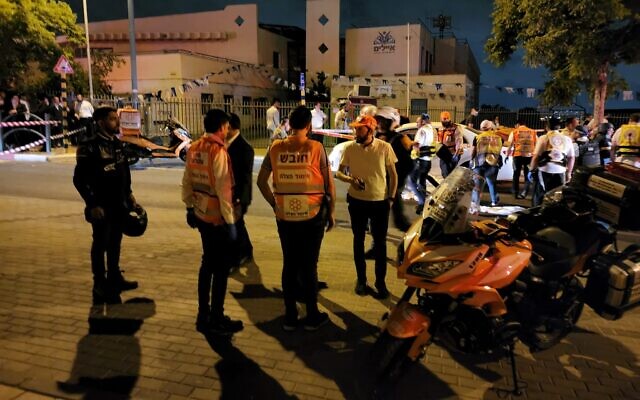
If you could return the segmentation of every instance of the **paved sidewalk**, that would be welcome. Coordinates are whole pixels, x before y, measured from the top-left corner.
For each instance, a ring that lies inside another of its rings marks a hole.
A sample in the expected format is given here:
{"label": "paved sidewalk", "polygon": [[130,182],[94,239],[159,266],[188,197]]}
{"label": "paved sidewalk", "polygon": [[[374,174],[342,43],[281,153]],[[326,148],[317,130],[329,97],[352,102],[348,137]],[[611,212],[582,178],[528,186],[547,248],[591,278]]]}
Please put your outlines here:
{"label": "paved sidewalk", "polygon": [[[320,279],[329,282],[329,289],[322,291],[320,306],[330,314],[331,324],[314,333],[300,331],[285,334],[280,328],[283,307],[280,292],[281,252],[273,218],[248,216],[247,223],[255,248],[256,263],[231,276],[226,311],[245,322],[245,329],[230,342],[208,341],[193,329],[196,306],[196,280],[200,254],[198,234],[185,226],[183,211],[149,207],[150,223],[147,233],[141,238],[124,238],[122,264],[128,278],[140,280],[140,289],[122,295],[123,304],[106,307],[91,307],[89,251],[91,239],[90,226],[84,222],[80,201],[47,200],[0,195],[0,390],[0,399],[83,398],[204,399],[320,399],[365,398],[369,388],[366,377],[366,356],[375,336],[377,320],[391,303],[353,294],[355,276],[351,254],[351,233],[345,221],[325,236],[319,264]],[[586,309],[577,330],[552,350],[532,354],[519,343],[517,347],[518,370],[527,387],[524,399],[640,399],[640,311],[632,311],[621,321],[607,322]],[[437,399],[497,399],[499,394],[491,389],[510,386],[510,365],[504,360],[451,354],[437,346],[431,346],[423,364],[412,366],[397,388],[386,394],[386,398]],[[393,295],[401,295],[403,288],[391,266],[387,280]],[[388,243],[389,255],[393,255],[398,235],[395,230]],[[371,262],[368,272],[373,277]]]}

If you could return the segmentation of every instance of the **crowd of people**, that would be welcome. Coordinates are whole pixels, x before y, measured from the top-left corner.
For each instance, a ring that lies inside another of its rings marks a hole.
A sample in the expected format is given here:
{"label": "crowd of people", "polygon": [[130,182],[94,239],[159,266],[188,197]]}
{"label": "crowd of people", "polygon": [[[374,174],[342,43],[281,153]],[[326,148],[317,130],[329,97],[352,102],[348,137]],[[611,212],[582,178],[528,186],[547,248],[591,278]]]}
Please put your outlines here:
{"label": "crowd of people", "polygon": [[[345,144],[335,178],[348,184],[347,199],[353,237],[352,250],[357,278],[354,291],[359,297],[371,294],[380,300],[390,297],[385,281],[387,266],[386,239],[390,213],[397,228],[405,232],[411,225],[403,209],[402,189],[407,185],[418,199],[417,213],[421,213],[428,195],[427,184],[437,186],[439,182],[430,175],[432,157],[439,156],[443,178],[457,167],[463,150],[462,126],[453,123],[448,111],[440,114],[441,129],[435,129],[427,112],[419,116],[417,134],[412,139],[397,129],[402,121],[398,110],[391,107],[365,106],[349,125],[356,139]],[[302,326],[307,330],[316,330],[329,321],[327,314],[319,311],[317,304],[318,283],[317,264],[323,236],[335,225],[335,191],[334,178],[322,140],[312,136],[313,129],[324,126],[327,118],[316,104],[312,111],[304,106],[296,107],[287,118],[280,119],[279,101],[275,100],[267,113],[267,126],[272,140],[259,172],[257,186],[274,213],[283,255],[282,284],[285,310],[282,328],[291,332]],[[195,329],[206,334],[230,335],[243,329],[243,323],[224,314],[224,302],[230,270],[253,260],[253,249],[244,219],[252,200],[252,173],[255,151],[242,135],[240,117],[212,108],[204,117],[205,134],[189,148],[182,184],[182,199],[186,207],[186,223],[200,233],[203,251],[198,281],[198,310]],[[544,191],[560,185],[570,178],[575,164],[591,165],[605,163],[608,157],[637,163],[640,143],[640,114],[635,114],[616,132],[607,121],[584,134],[575,118],[566,119],[563,130],[559,118],[549,118],[547,132],[540,136],[520,120],[505,142],[496,132],[495,121],[483,120],[471,146],[470,166],[478,177],[473,201],[479,205],[482,180],[486,181],[492,206],[499,203],[496,185],[497,170],[512,156],[514,171],[512,191],[517,198],[524,198],[533,184],[533,204],[539,203]],[[137,287],[137,282],[126,280],[118,267],[124,219],[129,210],[139,207],[131,190],[131,177],[121,143],[115,138],[119,131],[119,120],[116,108],[98,107],[86,123],[95,123],[94,134],[78,146],[74,183],[86,204],[85,217],[93,229],[91,261],[94,278],[93,299],[108,301],[110,296]],[[366,259],[375,259],[375,288],[368,287]],[[365,252],[365,235],[368,230],[373,238],[372,248]],[[299,319],[297,301],[306,304],[306,317]],[[522,171],[525,177],[525,188],[520,192],[519,181]],[[501,155],[503,146],[508,148],[506,160]]]}
{"label": "crowd of people", "polygon": [[[14,94],[8,95],[4,92],[0,90],[0,112],[3,120],[19,122],[36,120],[40,119],[45,120],[48,115],[49,120],[58,121],[59,124],[52,126],[51,135],[62,133],[63,129],[62,123],[66,114],[66,119],[67,125],[71,130],[83,127],[90,129],[92,125],[92,120],[94,109],[93,105],[81,94],[77,94],[73,102],[65,106],[59,96],[40,95],[33,104],[27,95]],[[57,139],[51,143],[55,147],[61,147],[63,143],[62,139]],[[70,140],[73,145],[78,144],[77,137],[71,135]]]}

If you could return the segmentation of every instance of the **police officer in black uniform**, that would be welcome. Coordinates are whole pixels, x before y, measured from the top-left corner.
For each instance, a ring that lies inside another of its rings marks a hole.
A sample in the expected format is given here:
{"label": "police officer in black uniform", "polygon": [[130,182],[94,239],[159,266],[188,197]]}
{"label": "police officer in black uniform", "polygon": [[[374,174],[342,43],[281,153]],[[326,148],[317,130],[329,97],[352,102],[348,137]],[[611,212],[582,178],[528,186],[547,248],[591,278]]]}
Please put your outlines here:
{"label": "police officer in black uniform", "polygon": [[[119,132],[119,118],[114,107],[99,107],[94,114],[95,123],[92,134],[87,134],[77,148],[77,163],[74,173],[73,182],[86,204],[85,213],[86,220],[91,223],[93,230],[93,241],[91,249],[91,260],[94,283],[93,289],[94,301],[102,301],[125,290],[138,288],[138,282],[125,280],[119,266],[120,251],[125,219],[130,210],[139,208],[131,190],[131,176],[128,162],[123,152],[123,144],[115,137]],[[106,254],[106,277],[105,274],[105,252]]]}

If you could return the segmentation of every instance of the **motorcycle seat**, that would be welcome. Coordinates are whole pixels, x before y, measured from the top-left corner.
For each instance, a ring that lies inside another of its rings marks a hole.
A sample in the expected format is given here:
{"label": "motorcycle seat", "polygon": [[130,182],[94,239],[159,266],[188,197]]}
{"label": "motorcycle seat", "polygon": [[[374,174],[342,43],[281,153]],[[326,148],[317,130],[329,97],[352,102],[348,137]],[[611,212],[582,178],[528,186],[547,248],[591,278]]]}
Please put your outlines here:
{"label": "motorcycle seat", "polygon": [[576,261],[576,241],[570,234],[556,227],[548,227],[529,237],[534,252],[541,257],[533,256],[529,270],[532,275],[545,279],[557,279],[569,272]]}

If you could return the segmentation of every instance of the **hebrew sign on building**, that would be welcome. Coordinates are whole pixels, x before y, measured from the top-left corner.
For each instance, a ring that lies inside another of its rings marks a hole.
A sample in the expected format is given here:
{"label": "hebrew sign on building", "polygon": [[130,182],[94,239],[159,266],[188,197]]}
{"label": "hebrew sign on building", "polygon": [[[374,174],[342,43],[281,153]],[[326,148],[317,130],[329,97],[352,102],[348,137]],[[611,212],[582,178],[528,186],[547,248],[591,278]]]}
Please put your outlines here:
{"label": "hebrew sign on building", "polygon": [[395,39],[392,35],[390,31],[381,31],[383,32],[378,32],[378,36],[376,38],[373,43],[373,49],[374,53],[395,53]]}

